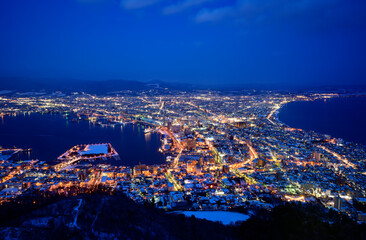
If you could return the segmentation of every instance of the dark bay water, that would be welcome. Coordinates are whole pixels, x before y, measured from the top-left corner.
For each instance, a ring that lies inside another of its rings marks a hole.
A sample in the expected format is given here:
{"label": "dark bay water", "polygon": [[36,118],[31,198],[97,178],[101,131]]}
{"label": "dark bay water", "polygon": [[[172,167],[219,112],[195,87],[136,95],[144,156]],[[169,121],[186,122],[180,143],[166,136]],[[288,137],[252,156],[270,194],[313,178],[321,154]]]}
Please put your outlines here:
{"label": "dark bay water", "polygon": [[336,98],[324,100],[318,100],[311,102],[292,102],[284,106],[280,111],[278,116],[280,121],[292,127],[299,128],[306,130],[312,130],[319,133],[328,134],[334,137],[341,138],[347,141],[351,141],[366,145],[366,97],[344,97],[340,98]]}
{"label": "dark bay water", "polygon": [[32,148],[32,152],[30,156],[25,157],[29,159],[38,159],[49,162],[54,162],[60,155],[73,146],[78,144],[111,143],[119,154],[121,159],[121,165],[125,165],[130,166],[140,164],[159,164],[165,162],[165,156],[157,151],[161,145],[159,134],[153,133],[145,136],[143,127],[139,125],[128,124],[124,126],[108,127],[95,126],[87,121],[74,122],[67,120],[60,115],[38,114],[33,114],[29,115],[21,115],[14,117],[5,116],[0,122],[0,146],[7,148],[11,147],[28,148]]}

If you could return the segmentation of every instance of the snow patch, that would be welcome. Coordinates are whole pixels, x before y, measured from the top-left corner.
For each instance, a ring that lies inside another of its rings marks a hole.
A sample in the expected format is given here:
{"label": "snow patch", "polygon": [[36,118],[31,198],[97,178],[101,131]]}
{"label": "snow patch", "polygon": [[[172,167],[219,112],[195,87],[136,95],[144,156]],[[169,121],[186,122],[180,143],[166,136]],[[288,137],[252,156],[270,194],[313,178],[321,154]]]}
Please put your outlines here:
{"label": "snow patch", "polygon": [[225,225],[229,225],[238,222],[247,221],[250,217],[250,215],[242,214],[242,213],[223,211],[185,211],[181,212],[177,212],[179,213],[183,213],[185,216],[190,217],[193,215],[197,218],[201,219],[205,219],[211,221],[217,222],[221,222]]}

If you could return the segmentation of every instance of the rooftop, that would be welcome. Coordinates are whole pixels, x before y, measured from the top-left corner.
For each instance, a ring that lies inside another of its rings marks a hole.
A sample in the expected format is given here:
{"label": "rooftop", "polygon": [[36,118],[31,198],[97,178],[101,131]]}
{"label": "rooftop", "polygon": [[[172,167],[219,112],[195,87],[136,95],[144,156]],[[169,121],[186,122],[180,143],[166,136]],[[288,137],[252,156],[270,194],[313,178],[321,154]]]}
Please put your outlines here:
{"label": "rooftop", "polygon": [[87,145],[83,151],[82,150],[81,155],[85,155],[100,154],[108,154],[108,144],[95,144],[93,145]]}

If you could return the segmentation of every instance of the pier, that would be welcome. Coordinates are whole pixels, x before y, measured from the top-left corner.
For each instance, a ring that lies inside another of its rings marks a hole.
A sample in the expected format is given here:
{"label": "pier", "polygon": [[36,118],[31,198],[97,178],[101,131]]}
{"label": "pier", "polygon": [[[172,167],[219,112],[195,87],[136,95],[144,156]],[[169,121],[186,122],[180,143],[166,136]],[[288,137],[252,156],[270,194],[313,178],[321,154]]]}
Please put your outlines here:
{"label": "pier", "polygon": [[12,149],[0,149],[0,160],[7,160],[14,156],[15,155],[21,152],[29,152],[33,150],[29,148],[29,149],[14,148]]}
{"label": "pier", "polygon": [[100,159],[102,160],[106,160],[109,158],[113,158],[120,161],[119,155],[116,151],[111,145],[110,143],[103,143],[101,144],[95,144],[77,145],[73,147],[57,158],[58,160],[62,162],[54,166],[56,171],[60,171],[64,169],[69,166],[73,165],[78,162],[83,161],[92,161]]}

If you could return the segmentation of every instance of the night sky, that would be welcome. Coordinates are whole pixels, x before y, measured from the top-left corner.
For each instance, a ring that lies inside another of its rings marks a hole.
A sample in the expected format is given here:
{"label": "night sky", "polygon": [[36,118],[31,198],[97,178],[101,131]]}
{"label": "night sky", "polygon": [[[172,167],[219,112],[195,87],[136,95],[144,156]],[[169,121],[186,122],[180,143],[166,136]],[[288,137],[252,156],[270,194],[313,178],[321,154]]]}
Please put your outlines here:
{"label": "night sky", "polygon": [[0,8],[0,77],[59,78],[73,78],[89,80],[121,79],[145,81],[156,79],[173,82],[210,84],[239,83],[318,85],[324,84],[366,84],[366,0],[182,0],[178,1],[166,0],[2,0]]}

